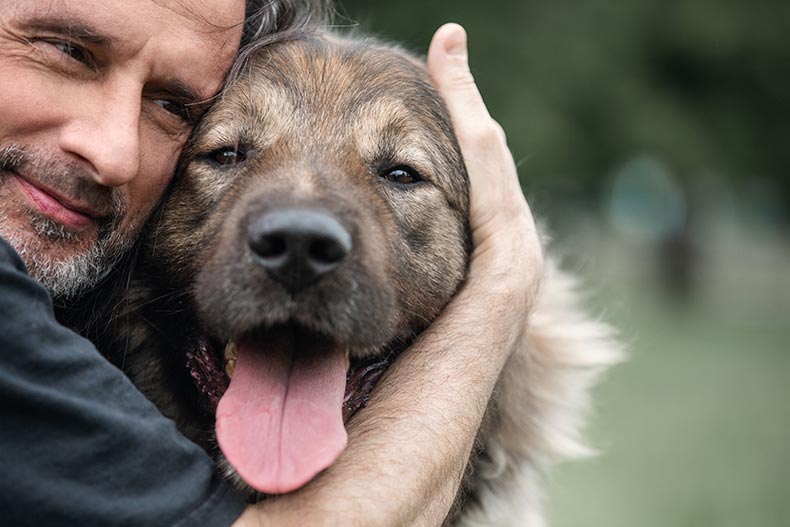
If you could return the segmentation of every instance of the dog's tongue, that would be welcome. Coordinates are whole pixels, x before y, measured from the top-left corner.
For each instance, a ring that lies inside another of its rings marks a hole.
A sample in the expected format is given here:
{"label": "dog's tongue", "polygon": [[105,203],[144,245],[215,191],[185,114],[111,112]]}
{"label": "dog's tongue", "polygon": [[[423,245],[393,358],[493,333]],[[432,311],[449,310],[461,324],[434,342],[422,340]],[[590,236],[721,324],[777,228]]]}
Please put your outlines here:
{"label": "dog's tongue", "polygon": [[312,339],[295,344],[293,333],[285,329],[266,335],[259,345],[248,342],[239,345],[237,362],[229,387],[220,400],[216,412],[216,431],[219,445],[227,460],[250,486],[264,493],[285,493],[299,488],[332,463],[344,449],[347,439],[342,416],[342,408],[346,378],[346,360],[342,350]]}

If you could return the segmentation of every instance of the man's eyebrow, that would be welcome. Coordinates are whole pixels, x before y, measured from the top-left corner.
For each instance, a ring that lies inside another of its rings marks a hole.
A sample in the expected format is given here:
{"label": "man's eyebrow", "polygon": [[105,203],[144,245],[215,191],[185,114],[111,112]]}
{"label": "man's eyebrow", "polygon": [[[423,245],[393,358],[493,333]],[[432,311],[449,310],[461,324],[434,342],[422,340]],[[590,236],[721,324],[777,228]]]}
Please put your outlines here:
{"label": "man's eyebrow", "polygon": [[199,106],[210,101],[214,94],[210,93],[201,93],[198,89],[194,88],[180,78],[171,78],[159,82],[153,83],[149,91],[156,93],[161,93],[166,94],[187,105],[192,105]]}
{"label": "man's eyebrow", "polygon": [[181,79],[175,78],[177,79],[171,79],[167,84],[165,88],[173,94],[186,102],[196,104],[203,102],[210,98],[212,94],[202,94]]}
{"label": "man's eyebrow", "polygon": [[21,24],[25,29],[66,36],[73,38],[81,42],[109,48],[113,48],[116,44],[113,38],[100,32],[90,25],[81,20],[62,16],[53,17],[51,16],[36,16],[28,20],[26,20]]}

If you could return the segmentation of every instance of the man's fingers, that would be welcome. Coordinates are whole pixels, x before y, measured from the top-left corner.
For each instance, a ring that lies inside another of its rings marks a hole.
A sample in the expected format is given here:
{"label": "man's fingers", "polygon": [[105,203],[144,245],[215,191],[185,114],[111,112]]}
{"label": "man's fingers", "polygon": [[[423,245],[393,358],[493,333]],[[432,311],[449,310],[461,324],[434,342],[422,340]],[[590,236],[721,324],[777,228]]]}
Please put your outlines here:
{"label": "man's fingers", "polygon": [[[465,30],[459,24],[449,23],[439,28],[432,39],[428,54],[428,67],[433,80],[446,103],[454,120],[454,125],[459,138],[468,136],[481,126],[490,126],[491,119],[475,83],[468,64],[467,39]],[[463,119],[455,119],[460,115],[464,115]]]}
{"label": "man's fingers", "polygon": [[[459,24],[446,24],[436,31],[428,52],[428,68],[434,82],[448,108],[468,171],[470,186],[470,221],[475,248],[470,266],[470,277],[481,275],[480,282],[490,289],[492,277],[499,286],[527,292],[530,299],[541,276],[541,250],[531,213],[521,191],[515,166],[502,127],[492,119],[483,101],[469,68],[466,33]],[[523,273],[516,275],[511,271],[515,269],[533,269],[533,274]]]}
{"label": "man's fingers", "polygon": [[492,119],[475,83],[468,64],[466,32],[459,24],[449,23],[439,28],[432,39],[428,54],[428,66],[433,79],[448,108],[469,173],[472,195],[472,215],[473,225],[480,225],[476,220],[481,219],[479,212],[486,212],[490,215],[503,205],[502,192],[506,197],[520,191],[511,155],[507,148],[504,132],[499,124]]}

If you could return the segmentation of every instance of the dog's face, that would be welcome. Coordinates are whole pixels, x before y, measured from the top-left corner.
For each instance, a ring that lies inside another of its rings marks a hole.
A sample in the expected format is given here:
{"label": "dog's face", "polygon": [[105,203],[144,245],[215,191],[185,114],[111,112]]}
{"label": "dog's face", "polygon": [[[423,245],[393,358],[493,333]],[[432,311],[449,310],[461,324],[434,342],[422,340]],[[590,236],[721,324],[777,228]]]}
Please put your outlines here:
{"label": "dog's face", "polygon": [[448,116],[422,65],[401,52],[381,46],[316,35],[273,44],[250,53],[245,66],[196,131],[184,154],[182,169],[147,247],[181,286],[192,291],[196,311],[208,341],[224,356],[231,383],[217,407],[217,435],[225,456],[247,482],[262,492],[286,492],[301,485],[331,462],[346,443],[341,414],[348,361],[367,359],[410,341],[436,317],[463,279],[469,248],[467,176]]}

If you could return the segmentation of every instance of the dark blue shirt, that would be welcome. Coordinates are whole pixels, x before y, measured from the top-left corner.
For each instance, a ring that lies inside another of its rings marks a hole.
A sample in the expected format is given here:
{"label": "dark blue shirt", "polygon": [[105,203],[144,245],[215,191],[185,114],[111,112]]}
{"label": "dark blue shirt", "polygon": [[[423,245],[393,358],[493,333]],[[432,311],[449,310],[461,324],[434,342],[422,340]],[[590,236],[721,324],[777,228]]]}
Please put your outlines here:
{"label": "dark blue shirt", "polygon": [[0,524],[4,526],[157,527],[162,526],[209,527],[230,525],[243,511],[245,501],[217,476],[213,462],[200,448],[179,434],[172,421],[166,418],[131,384],[124,374],[104,359],[90,342],[57,323],[48,293],[27,274],[23,262],[8,244],[0,238]]}

